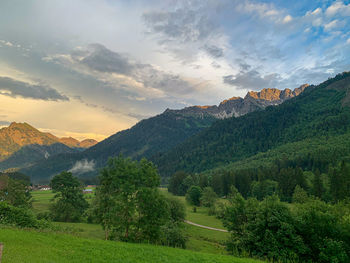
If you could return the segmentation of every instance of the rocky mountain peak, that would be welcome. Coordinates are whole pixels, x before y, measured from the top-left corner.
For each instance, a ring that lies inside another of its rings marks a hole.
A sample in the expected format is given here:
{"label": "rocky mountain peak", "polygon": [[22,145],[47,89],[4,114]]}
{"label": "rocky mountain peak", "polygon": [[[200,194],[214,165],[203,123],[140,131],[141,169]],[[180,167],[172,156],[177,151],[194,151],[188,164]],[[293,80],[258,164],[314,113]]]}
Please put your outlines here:
{"label": "rocky mountain peak", "polygon": [[254,111],[263,109],[268,106],[277,105],[282,103],[287,100],[299,95],[301,93],[310,85],[305,84],[293,90],[289,89],[280,90],[273,88],[265,88],[258,92],[256,91],[249,91],[244,98],[238,97],[233,97],[229,99],[222,101],[217,107],[216,105],[210,106],[195,106],[187,107],[183,109],[179,110],[172,110],[168,109],[164,112],[174,112],[179,114],[196,116],[202,118],[205,116],[211,116],[220,119],[231,117],[238,117]]}
{"label": "rocky mountain peak", "polygon": [[36,129],[27,123],[26,122],[22,123],[12,122],[8,127],[8,129],[12,130],[15,129],[29,130],[33,130],[37,131]]}
{"label": "rocky mountain peak", "polygon": [[265,88],[260,91],[261,92],[249,91],[245,97],[246,98],[250,97],[256,99],[271,101],[276,101],[281,99],[281,93],[284,92],[278,89],[267,88]]}
{"label": "rocky mountain peak", "polygon": [[221,102],[220,105],[222,105],[231,101],[242,100],[244,100],[240,97],[233,97],[231,98],[230,98]]}
{"label": "rocky mountain peak", "polygon": [[286,88],[288,89],[281,90],[273,88],[265,88],[258,92],[253,91],[249,91],[245,97],[245,99],[250,97],[251,98],[258,100],[273,101],[285,100],[297,96],[302,92],[310,85],[306,84],[305,84],[293,90]]}

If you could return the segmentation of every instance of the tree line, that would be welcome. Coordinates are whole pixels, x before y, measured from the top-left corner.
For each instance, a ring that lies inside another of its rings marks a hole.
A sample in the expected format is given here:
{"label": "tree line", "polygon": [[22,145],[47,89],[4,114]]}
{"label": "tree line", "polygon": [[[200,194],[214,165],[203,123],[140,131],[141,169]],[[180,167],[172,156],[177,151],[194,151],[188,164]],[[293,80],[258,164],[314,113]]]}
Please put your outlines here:
{"label": "tree line", "polygon": [[168,190],[175,195],[185,195],[192,186],[198,186],[202,189],[210,186],[216,194],[221,197],[228,196],[233,185],[245,198],[254,197],[260,200],[275,194],[279,196],[282,201],[291,202],[296,188],[299,187],[309,195],[314,196],[324,201],[334,203],[345,199],[350,198],[350,164],[344,160],[329,167],[328,172],[322,172],[317,168],[313,170],[304,170],[298,166],[294,167],[287,162],[277,162],[270,167],[254,169],[244,169],[235,171],[225,170],[215,170],[210,173],[196,174],[192,174],[181,171],[174,173],[169,180]]}

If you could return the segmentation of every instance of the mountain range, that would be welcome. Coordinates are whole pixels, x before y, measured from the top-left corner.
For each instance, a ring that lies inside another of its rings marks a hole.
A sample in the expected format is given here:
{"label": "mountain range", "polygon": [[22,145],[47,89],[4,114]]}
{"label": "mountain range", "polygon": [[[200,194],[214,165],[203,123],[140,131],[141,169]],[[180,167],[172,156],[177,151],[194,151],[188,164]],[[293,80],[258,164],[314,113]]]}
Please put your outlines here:
{"label": "mountain range", "polygon": [[109,157],[121,154],[125,156],[137,159],[144,157],[154,160],[158,160],[160,156],[192,137],[200,133],[222,119],[238,118],[239,117],[255,111],[261,111],[270,106],[278,105],[301,94],[308,86],[304,85],[292,91],[288,89],[283,90],[273,89],[264,89],[259,92],[248,92],[244,98],[233,98],[223,101],[217,106],[195,106],[177,110],[173,110],[167,109],[161,114],[141,121],[129,129],[117,133],[90,148],[80,152],[65,152],[55,155],[51,155],[46,159],[42,159],[20,170],[30,176],[33,182],[46,182],[53,175],[65,170],[69,170],[80,176],[95,176],[100,168],[104,166]]}
{"label": "mountain range", "polygon": [[239,117],[251,112],[264,109],[269,106],[273,106],[278,105],[282,103],[287,100],[297,96],[303,92],[309,85],[305,84],[293,90],[287,89],[282,90],[269,88],[265,90],[265,88],[258,92],[252,91],[248,92],[244,98],[238,97],[233,97],[229,99],[222,101],[217,107],[216,105],[210,106],[195,106],[187,107],[183,109],[179,110],[171,110],[167,109],[168,112],[176,112],[185,115],[199,116],[203,116],[207,115],[212,116],[218,119],[222,119],[232,117]]}
{"label": "mountain range", "polygon": [[19,123],[13,122],[7,127],[0,129],[0,169],[4,170],[10,168],[26,167],[36,161],[49,158],[49,156],[64,153],[74,153],[79,152],[96,144],[97,144],[97,141],[90,139],[79,141],[73,138],[58,138],[50,133],[42,132],[26,123]]}

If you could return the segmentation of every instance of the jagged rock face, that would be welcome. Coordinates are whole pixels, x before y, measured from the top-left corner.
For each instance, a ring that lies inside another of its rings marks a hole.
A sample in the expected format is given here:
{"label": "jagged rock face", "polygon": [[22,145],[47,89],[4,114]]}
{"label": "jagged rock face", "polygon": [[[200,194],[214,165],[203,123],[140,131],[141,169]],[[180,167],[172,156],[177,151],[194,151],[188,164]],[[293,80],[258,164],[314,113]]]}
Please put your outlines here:
{"label": "jagged rock face", "polygon": [[227,100],[222,101],[217,107],[216,105],[210,106],[195,106],[187,107],[183,109],[179,110],[171,110],[167,109],[168,112],[174,112],[186,115],[194,115],[200,117],[208,116],[209,115],[219,119],[222,119],[234,116],[234,117],[238,117],[254,111],[263,109],[268,106],[272,106],[280,104],[287,100],[297,96],[303,92],[309,85],[305,84],[293,90],[289,89],[282,90],[267,88],[269,89],[264,89],[259,92],[250,91],[244,98],[238,97],[233,97]]}

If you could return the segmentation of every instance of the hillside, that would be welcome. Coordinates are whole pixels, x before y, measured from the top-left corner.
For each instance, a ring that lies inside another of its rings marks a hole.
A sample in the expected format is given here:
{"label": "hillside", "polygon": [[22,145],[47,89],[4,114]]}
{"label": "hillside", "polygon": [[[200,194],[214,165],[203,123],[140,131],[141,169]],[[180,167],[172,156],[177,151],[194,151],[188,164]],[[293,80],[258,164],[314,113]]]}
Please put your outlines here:
{"label": "hillside", "polygon": [[163,113],[154,117],[141,121],[131,128],[117,133],[94,146],[81,153],[73,154],[62,154],[46,160],[41,160],[32,166],[22,170],[26,174],[30,175],[33,180],[43,182],[52,175],[56,174],[64,170],[69,170],[74,166],[85,160],[90,164],[90,168],[77,171],[78,175],[85,176],[96,175],[100,167],[104,166],[109,157],[121,154],[132,158],[139,159],[143,157],[150,158],[157,156],[168,151],[192,136],[209,127],[218,120],[232,116],[239,116],[254,111],[259,111],[270,105],[277,105],[302,93],[307,86],[305,85],[293,91],[289,90],[265,89],[259,92],[249,92],[244,98],[236,98],[223,101],[219,106],[197,106],[189,107],[179,110],[167,110]]}
{"label": "hillside", "polygon": [[99,167],[104,166],[109,157],[121,154],[137,159],[144,157],[148,158],[155,154],[166,151],[205,128],[210,126],[216,119],[209,116],[202,118],[190,116],[186,116],[176,113],[170,112],[167,112],[148,119],[141,121],[131,128],[117,133],[83,152],[74,154],[62,154],[43,160],[28,168],[21,171],[30,176],[34,182],[41,182],[47,180],[51,175],[56,174],[64,170],[69,170],[78,162],[86,159],[92,164],[94,169],[87,169],[90,171],[75,171],[80,175],[88,176],[92,174],[96,175]]}
{"label": "hillside", "polygon": [[142,244],[136,244],[98,240],[80,238],[69,235],[49,232],[36,232],[36,231],[1,228],[0,233],[1,242],[4,244],[3,259],[3,263],[32,262],[121,262],[125,263],[130,262],[152,262],[157,263],[170,262],[178,262],[223,263],[227,262],[234,263],[245,263],[262,262],[257,260],[238,258],[227,256],[201,253],[180,249]]}
{"label": "hillside", "polygon": [[9,156],[20,149],[22,147],[26,145],[36,144],[41,145],[50,145],[57,142],[56,138],[52,134],[51,136],[38,130],[26,123],[19,123],[13,122],[7,127],[0,129],[0,160],[2,160]]}
{"label": "hillside", "polygon": [[87,139],[80,142],[73,138],[59,138],[49,133],[42,132],[27,123],[20,123],[12,122],[9,126],[0,129],[0,160],[4,160],[15,152],[22,148],[23,146],[32,145],[44,145],[48,146],[57,143],[61,143],[69,147],[74,148],[87,148],[97,144],[97,141],[91,139]]}
{"label": "hillside", "polygon": [[50,145],[44,145],[34,144],[26,145],[21,148],[15,152],[6,159],[0,162],[0,170],[5,170],[11,168],[23,168],[29,166],[39,160],[43,160],[55,155],[63,153],[77,153],[81,150],[75,148],[71,148],[61,143],[54,143]]}
{"label": "hillside", "polygon": [[189,139],[169,152],[153,159],[158,165],[162,176],[168,176],[178,170],[184,170],[190,172],[200,172],[241,160],[282,145],[312,138],[330,137],[348,133],[350,126],[350,116],[348,90],[350,86],[350,73],[343,73],[317,86],[313,86],[307,89],[299,96],[291,99],[282,104],[275,107],[269,107],[264,111],[257,111],[238,118],[231,118],[219,121],[199,134]]}

